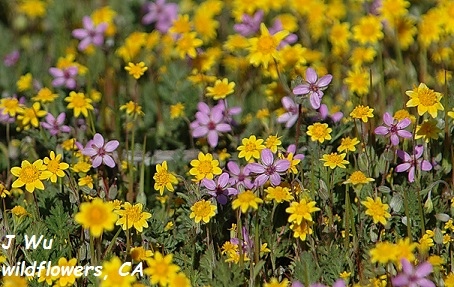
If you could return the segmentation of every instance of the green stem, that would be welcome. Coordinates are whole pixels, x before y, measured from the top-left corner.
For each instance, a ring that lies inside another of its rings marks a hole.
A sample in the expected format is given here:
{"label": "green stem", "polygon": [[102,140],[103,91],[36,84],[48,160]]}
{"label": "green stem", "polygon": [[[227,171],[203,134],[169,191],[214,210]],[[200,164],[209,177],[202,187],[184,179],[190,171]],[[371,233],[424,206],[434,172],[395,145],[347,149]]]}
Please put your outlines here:
{"label": "green stem", "polygon": [[91,260],[92,266],[97,266],[97,264],[95,252],[94,240],[94,236],[90,234],[90,248]]}

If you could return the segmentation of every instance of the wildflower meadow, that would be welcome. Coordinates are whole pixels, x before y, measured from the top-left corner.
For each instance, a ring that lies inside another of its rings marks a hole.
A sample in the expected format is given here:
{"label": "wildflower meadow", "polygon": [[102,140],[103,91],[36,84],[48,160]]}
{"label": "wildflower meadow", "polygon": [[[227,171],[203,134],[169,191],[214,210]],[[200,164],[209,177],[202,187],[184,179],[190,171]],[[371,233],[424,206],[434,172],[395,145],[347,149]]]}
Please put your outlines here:
{"label": "wildflower meadow", "polygon": [[88,0],[76,1],[38,0],[0,0],[0,274],[0,286],[93,286],[116,287],[162,286],[369,287],[454,287],[454,90],[454,0]]}

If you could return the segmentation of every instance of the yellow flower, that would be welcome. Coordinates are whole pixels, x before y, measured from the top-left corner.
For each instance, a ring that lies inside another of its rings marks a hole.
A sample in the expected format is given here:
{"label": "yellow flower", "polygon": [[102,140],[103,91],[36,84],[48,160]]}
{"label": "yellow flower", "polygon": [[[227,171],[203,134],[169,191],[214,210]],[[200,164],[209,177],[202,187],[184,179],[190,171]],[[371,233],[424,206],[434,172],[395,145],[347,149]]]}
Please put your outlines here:
{"label": "yellow flower", "polygon": [[192,22],[189,20],[189,15],[185,14],[183,15],[179,15],[176,20],[174,20],[172,25],[169,29],[169,31],[170,33],[181,34],[187,33],[191,31]]}
{"label": "yellow flower", "polygon": [[450,272],[444,280],[444,286],[447,287],[454,287],[454,273]]}
{"label": "yellow flower", "polygon": [[38,91],[37,95],[32,98],[33,101],[38,101],[42,103],[41,104],[54,102],[55,99],[58,98],[58,95],[53,93],[49,88],[45,87],[43,88],[42,88]]}
{"label": "yellow flower", "polygon": [[73,91],[69,92],[69,96],[65,98],[65,101],[70,103],[67,106],[68,109],[74,109],[74,116],[77,117],[82,113],[85,117],[88,117],[88,110],[93,110],[94,108],[91,103],[93,102],[90,98],[86,97],[84,93],[77,93]]}
{"label": "yellow flower", "polygon": [[351,272],[343,271],[343,272],[339,274],[340,278],[344,279],[344,280],[348,279],[351,275]]}
{"label": "yellow flower", "polygon": [[13,275],[4,275],[4,276],[2,279],[2,287],[24,287],[28,286],[28,283],[27,279],[19,276]]}
{"label": "yellow flower", "polygon": [[143,205],[139,203],[133,205],[126,201],[123,205],[123,209],[114,211],[121,217],[117,220],[116,225],[122,225],[122,230],[128,230],[134,227],[138,232],[142,232],[144,228],[148,227],[147,219],[151,218],[152,216],[150,213],[142,211]]}
{"label": "yellow flower", "polygon": [[406,118],[408,118],[414,123],[416,120],[415,116],[411,115],[406,109],[402,109],[395,112],[394,117],[397,121],[400,121]]}
{"label": "yellow flower", "polygon": [[23,0],[19,3],[18,7],[18,11],[33,19],[36,18],[43,17],[46,13],[46,5],[47,5],[45,1],[37,0]]}
{"label": "yellow flower", "polygon": [[426,253],[429,251],[430,247],[434,246],[434,244],[433,240],[428,234],[424,234],[422,238],[420,239],[418,243],[419,243],[418,248],[419,249],[421,253]]}
{"label": "yellow flower", "polygon": [[242,213],[246,213],[250,206],[253,209],[258,209],[258,205],[259,203],[263,203],[263,200],[258,197],[250,190],[247,190],[243,192],[238,194],[237,198],[232,202],[232,209],[236,210],[239,206],[240,208]]}
{"label": "yellow flower", "polygon": [[166,189],[170,191],[174,191],[174,185],[178,183],[178,181],[174,174],[168,172],[167,165],[167,161],[163,161],[162,164],[157,164],[156,167],[156,172],[153,177],[155,181],[154,186],[155,191],[159,191],[161,196],[163,195],[164,189]]}
{"label": "yellow flower", "polygon": [[337,149],[338,152],[348,151],[352,151],[352,152],[356,151],[356,147],[355,146],[360,142],[355,136],[353,139],[349,137],[346,137],[341,139],[341,143],[339,147]]}
{"label": "yellow flower", "polygon": [[196,37],[196,33],[194,32],[188,32],[190,33],[185,33],[180,36],[176,42],[176,46],[175,48],[179,55],[181,59],[183,59],[187,56],[190,58],[196,58],[197,54],[196,48],[202,46],[203,42],[203,41],[197,38]]}
{"label": "yellow flower", "polygon": [[[59,276],[58,280],[55,285],[56,286],[71,286],[75,283],[76,277],[74,273],[70,272],[66,272],[64,275],[62,271]],[[77,258],[73,258],[68,261],[66,258],[62,257],[58,260],[58,266],[61,268],[76,266],[77,262]]]}
{"label": "yellow flower", "polygon": [[287,287],[289,284],[289,282],[287,278],[284,278],[280,283],[277,278],[273,277],[271,279],[269,283],[266,283],[262,286],[267,287]]}
{"label": "yellow flower", "polygon": [[243,49],[246,49],[249,45],[248,39],[245,37],[241,35],[238,34],[228,35],[226,42],[225,42],[223,47],[228,51],[233,52],[239,51]]}
{"label": "yellow flower", "polygon": [[93,179],[91,175],[86,175],[86,176],[79,178],[78,182],[79,186],[86,186],[90,188],[91,189],[93,189]]}
{"label": "yellow flower", "polygon": [[110,231],[114,229],[114,225],[117,220],[117,215],[113,212],[111,204],[103,202],[103,200],[99,198],[95,198],[92,202],[87,202],[81,203],[80,207],[80,211],[76,214],[74,218],[77,223],[81,224],[83,228],[90,230],[90,234],[95,237],[100,237],[104,230]]}
{"label": "yellow flower", "polygon": [[46,157],[44,159],[44,164],[46,164],[46,170],[43,171],[43,176],[47,177],[46,178],[46,179],[50,179],[53,183],[57,182],[57,176],[60,177],[64,177],[65,175],[64,170],[68,169],[69,167],[68,163],[60,162],[62,157],[62,155],[61,154],[55,155],[54,151],[50,151],[50,158]]}
{"label": "yellow flower", "polygon": [[260,153],[265,147],[266,146],[261,143],[263,143],[263,139],[257,139],[255,135],[252,135],[248,138],[243,138],[242,141],[242,145],[241,145],[236,149],[241,152],[238,154],[238,158],[242,158],[244,157],[248,162],[253,156],[253,158],[258,159],[260,158]]}
{"label": "yellow flower", "polygon": [[392,26],[395,22],[395,20],[401,17],[406,15],[408,13],[407,9],[410,5],[411,4],[407,1],[403,0],[383,0],[381,5],[378,10],[381,15],[383,19],[390,23]]}
{"label": "yellow flower", "polygon": [[4,115],[8,114],[10,117],[14,117],[19,113],[22,111],[22,107],[18,99],[14,97],[9,97],[11,98],[6,98],[0,99],[0,109],[2,109],[2,114]]}
{"label": "yellow flower", "polygon": [[131,272],[131,266],[129,265],[122,266],[123,263],[118,257],[114,256],[108,261],[104,261],[102,267],[102,272],[100,278],[102,278],[100,286],[103,287],[109,287],[113,286],[120,287],[130,287],[132,283],[136,281],[136,277],[129,274],[127,275],[120,275],[119,271],[126,272]]}
{"label": "yellow flower", "polygon": [[129,102],[121,106],[120,105],[120,110],[126,110],[126,114],[128,115],[135,116],[140,116],[144,115],[143,111],[141,106],[133,101],[129,101]]}
{"label": "yellow flower", "polygon": [[171,287],[192,287],[191,282],[187,276],[182,272],[180,272],[172,276],[171,277],[168,283],[168,286]]}
{"label": "yellow flower", "polygon": [[388,211],[389,209],[389,205],[387,204],[382,203],[381,198],[377,197],[375,200],[370,197],[367,197],[366,200],[361,202],[367,209],[365,213],[373,218],[373,221],[376,225],[379,221],[382,225],[386,225],[387,221],[387,219],[391,217],[391,216]]}
{"label": "yellow flower", "polygon": [[7,190],[5,185],[1,182],[0,183],[0,196],[1,198],[5,198],[5,197],[10,195],[10,191]]}
{"label": "yellow flower", "polygon": [[370,86],[369,77],[369,73],[362,69],[355,69],[347,71],[347,76],[344,80],[344,82],[352,93],[356,93],[360,96],[367,94],[369,90],[369,84]]}
{"label": "yellow flower", "polygon": [[16,83],[17,88],[19,92],[27,91],[27,90],[31,89],[33,80],[31,73],[27,73],[27,74],[21,76],[17,82]]}
{"label": "yellow flower", "polygon": [[109,37],[114,36],[116,32],[116,27],[114,21],[114,19],[117,13],[110,7],[108,6],[104,6],[93,11],[91,15],[94,25],[98,25],[103,22],[108,24],[107,28],[104,33],[104,34]]}
{"label": "yellow flower", "polygon": [[202,221],[205,223],[209,222],[211,218],[215,216],[217,209],[216,205],[212,205],[210,201],[206,201],[202,199],[202,200],[199,201],[193,204],[190,209],[191,209],[190,218],[194,218],[196,224]]}
{"label": "yellow flower", "polygon": [[391,261],[394,262],[398,259],[397,258],[398,251],[395,245],[391,243],[387,242],[380,242],[376,244],[374,248],[370,250],[371,260],[372,264],[377,262],[383,264],[385,264]]}
{"label": "yellow flower", "polygon": [[144,72],[148,70],[148,67],[146,67],[144,62],[142,61],[136,64],[135,64],[131,62],[128,63],[128,67],[127,65],[124,69],[129,72],[129,74],[133,76],[135,79],[139,79],[144,73]]}
{"label": "yellow flower", "polygon": [[309,235],[313,233],[312,227],[313,223],[312,221],[302,220],[303,221],[299,224],[295,222],[293,222],[290,226],[290,228],[293,232],[293,236],[294,238],[298,238],[303,241],[305,241],[307,239],[307,235]]}
{"label": "yellow flower", "polygon": [[355,171],[350,175],[349,179],[344,182],[344,184],[346,184],[350,183],[354,185],[362,184],[366,184],[373,181],[375,179],[366,177],[366,175],[361,171]]}
{"label": "yellow flower", "polygon": [[144,249],[141,245],[140,247],[131,248],[130,254],[132,259],[137,262],[143,261],[152,257],[153,255],[153,251]]}
{"label": "yellow flower", "polygon": [[286,212],[291,214],[288,219],[288,223],[289,222],[295,223],[300,225],[303,220],[312,221],[312,218],[311,213],[314,212],[321,210],[319,209],[321,208],[315,207],[316,203],[315,201],[308,201],[305,199],[303,199],[299,201],[301,202],[291,202],[290,207],[286,208]]}
{"label": "yellow flower", "polygon": [[369,106],[357,105],[350,114],[351,117],[355,119],[361,119],[364,123],[368,122],[368,118],[372,118],[374,117],[373,114],[374,109],[371,109]]}
{"label": "yellow flower", "polygon": [[369,63],[373,61],[375,56],[376,56],[376,51],[374,48],[370,47],[356,47],[352,52],[352,54],[349,60],[354,68],[358,68],[360,67],[365,63]]}
{"label": "yellow flower", "polygon": [[330,134],[333,130],[327,126],[329,125],[325,123],[321,123],[317,122],[312,125],[308,126],[308,129],[307,134],[312,137],[311,138],[312,141],[318,141],[322,143],[326,140],[331,140],[332,138]]}
{"label": "yellow flower", "polygon": [[353,39],[361,44],[368,44],[366,43],[374,44],[383,38],[384,35],[382,31],[382,26],[379,18],[375,16],[370,15],[362,17],[359,21],[359,23],[352,28],[353,32]]}
{"label": "yellow flower", "polygon": [[396,262],[394,263],[399,263],[400,259],[404,258],[411,262],[415,260],[414,250],[417,246],[418,244],[414,242],[412,243],[409,238],[403,238],[405,239],[400,238],[396,244],[395,243],[397,253],[396,258]]}
{"label": "yellow flower", "polygon": [[444,108],[440,101],[442,97],[441,93],[436,92],[428,88],[424,83],[420,83],[420,85],[412,90],[406,91],[406,94],[411,98],[406,104],[407,107],[417,107],[418,113],[421,116],[427,112],[433,117],[431,118],[436,118],[438,110],[444,111]]}
{"label": "yellow flower", "polygon": [[336,167],[345,168],[345,164],[349,164],[349,161],[345,160],[346,153],[343,153],[339,154],[336,152],[328,154],[324,154],[320,160],[325,162],[324,165],[330,167],[331,169],[335,169]]}
{"label": "yellow flower", "polygon": [[199,34],[204,41],[208,41],[213,39],[217,36],[216,30],[219,26],[219,22],[213,19],[214,14],[212,15],[206,11],[202,10],[204,9],[198,8],[194,14],[193,18],[194,28],[197,33]]}
{"label": "yellow flower", "polygon": [[28,213],[25,208],[24,208],[21,206],[18,205],[14,207],[11,210],[12,214],[18,217],[22,217],[28,215]]}
{"label": "yellow flower", "polygon": [[447,115],[453,119],[454,119],[454,107],[452,110],[447,113]]}
{"label": "yellow flower", "polygon": [[437,121],[434,119],[426,119],[421,125],[417,125],[416,129],[415,138],[416,139],[418,139],[423,138],[427,143],[432,139],[438,139],[440,131],[442,130],[437,126]]}
{"label": "yellow flower", "polygon": [[180,102],[179,102],[174,105],[171,105],[170,108],[170,118],[173,119],[175,119],[184,116],[184,114],[185,106]]}
{"label": "yellow flower", "polygon": [[277,60],[279,55],[278,50],[279,43],[290,33],[285,30],[280,31],[273,35],[270,34],[264,23],[261,23],[260,30],[262,34],[258,37],[251,38],[249,41],[250,46],[249,49],[249,62],[257,67],[262,64],[266,70],[270,62],[272,62],[274,58]]}
{"label": "yellow flower", "polygon": [[210,153],[204,154],[199,151],[198,158],[190,161],[192,167],[189,172],[192,175],[196,177],[195,181],[199,181],[205,178],[209,179],[213,179],[214,175],[218,175],[223,172],[219,166],[219,161],[212,158],[214,157]]}
{"label": "yellow flower", "polygon": [[39,127],[39,118],[44,116],[48,113],[44,110],[40,110],[41,106],[40,103],[36,102],[34,103],[33,103],[32,107],[28,108],[28,107],[21,109],[17,118],[20,121],[22,121],[22,125],[26,126],[29,124],[36,128]]}
{"label": "yellow flower", "polygon": [[234,91],[235,84],[236,83],[232,82],[229,83],[227,78],[225,78],[221,80],[220,79],[216,80],[216,81],[212,87],[207,87],[207,91],[206,95],[209,96],[213,97],[214,100],[225,99],[227,95],[232,94]]}
{"label": "yellow flower", "polygon": [[11,187],[13,188],[17,188],[21,187],[25,185],[26,190],[31,193],[36,189],[44,190],[44,185],[41,181],[47,179],[43,173],[43,171],[47,168],[43,165],[43,161],[39,159],[32,164],[26,160],[22,161],[21,167],[15,167],[11,168],[11,172],[14,176],[19,177],[13,183]]}
{"label": "yellow flower", "polygon": [[277,204],[278,203],[282,203],[284,201],[288,201],[294,200],[294,198],[290,193],[290,189],[286,187],[278,186],[274,187],[270,186],[264,191],[267,193],[266,198],[267,201],[275,200]]}
{"label": "yellow flower", "polygon": [[144,269],[145,274],[150,275],[150,281],[152,285],[159,283],[160,286],[167,286],[171,278],[176,275],[180,268],[176,265],[172,263],[173,255],[169,254],[164,257],[159,251],[155,251],[154,258],[147,260],[148,268]]}

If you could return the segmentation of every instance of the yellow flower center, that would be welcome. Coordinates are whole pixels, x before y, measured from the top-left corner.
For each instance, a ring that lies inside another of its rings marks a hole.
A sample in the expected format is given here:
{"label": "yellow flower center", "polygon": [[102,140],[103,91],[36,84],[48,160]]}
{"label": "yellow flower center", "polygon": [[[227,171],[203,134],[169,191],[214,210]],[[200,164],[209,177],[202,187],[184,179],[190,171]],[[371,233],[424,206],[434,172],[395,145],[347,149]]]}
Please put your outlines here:
{"label": "yellow flower center", "polygon": [[55,160],[50,160],[47,165],[47,170],[53,173],[55,173],[59,170],[60,164],[59,166],[59,161]]}
{"label": "yellow flower center", "polygon": [[374,216],[379,217],[383,217],[385,214],[384,207],[383,209],[383,204],[374,202],[375,203],[372,203],[369,209],[371,214]]}
{"label": "yellow flower center", "polygon": [[330,154],[326,156],[327,160],[325,160],[329,163],[335,164],[337,165],[341,164],[343,160],[341,156],[336,154]]}
{"label": "yellow flower center", "polygon": [[359,106],[355,108],[353,112],[353,117],[357,118],[361,118],[367,116],[369,112],[369,108],[364,106]]}
{"label": "yellow flower center", "polygon": [[313,137],[318,138],[325,138],[327,134],[327,130],[325,126],[321,125],[314,125],[313,130],[312,128],[312,133]]}
{"label": "yellow flower center", "polygon": [[32,165],[30,165],[21,169],[21,171],[19,175],[20,180],[26,184],[35,182],[35,181],[39,179],[40,172],[37,168]]}
{"label": "yellow flower center", "polygon": [[228,84],[222,83],[223,82],[216,84],[213,89],[213,93],[217,95],[225,95],[229,93],[229,88]]}
{"label": "yellow flower center", "polygon": [[19,107],[19,103],[17,99],[5,99],[3,103],[3,106],[7,109],[15,109]]}
{"label": "yellow flower center", "polygon": [[310,214],[310,209],[308,205],[303,203],[299,203],[295,208],[294,214],[296,214],[302,216],[307,215],[305,214]]}
{"label": "yellow flower center", "polygon": [[254,202],[256,197],[252,192],[244,192],[238,196],[238,200],[242,202],[243,203],[247,203]]}
{"label": "yellow flower center", "polygon": [[141,219],[142,215],[142,213],[139,207],[140,206],[133,206],[125,210],[125,214],[124,216],[126,219],[128,223],[128,225],[132,225],[133,223],[137,222]]}
{"label": "yellow flower center", "polygon": [[213,167],[212,166],[211,161],[204,160],[206,161],[200,161],[200,163],[197,169],[198,169],[199,173],[203,174],[207,174],[212,172]]}
{"label": "yellow flower center", "polygon": [[29,108],[25,110],[24,113],[24,118],[26,118],[31,119],[36,117],[35,110],[33,108]]}
{"label": "yellow flower center", "polygon": [[418,90],[418,95],[420,103],[424,106],[432,106],[437,102],[437,98],[436,95],[434,91],[426,88],[424,88]]}
{"label": "yellow flower center", "polygon": [[360,171],[355,171],[350,177],[350,181],[354,184],[367,182],[367,179],[365,175]]}
{"label": "yellow flower center", "polygon": [[261,36],[258,41],[257,44],[258,49],[257,50],[263,54],[271,54],[275,51],[277,46],[273,37],[269,35],[268,36],[264,35],[266,36]]}
{"label": "yellow flower center", "polygon": [[105,211],[102,207],[98,206],[93,206],[88,214],[90,219],[89,220],[92,224],[93,225],[101,225],[106,223],[107,221],[107,216]]}
{"label": "yellow flower center", "polygon": [[194,214],[198,217],[205,217],[209,216],[212,210],[209,202],[198,202],[194,204],[193,209]]}
{"label": "yellow flower center", "polygon": [[160,185],[165,185],[170,182],[170,177],[168,172],[162,171],[163,172],[156,173],[155,178],[155,182],[159,184]]}
{"label": "yellow flower center", "polygon": [[193,48],[193,42],[191,38],[189,37],[185,37],[183,36],[178,43],[179,48],[184,51],[189,50],[192,48]]}
{"label": "yellow flower center", "polygon": [[83,96],[78,95],[73,97],[71,103],[72,103],[74,107],[78,108],[82,108],[86,106],[86,100],[84,96]]}

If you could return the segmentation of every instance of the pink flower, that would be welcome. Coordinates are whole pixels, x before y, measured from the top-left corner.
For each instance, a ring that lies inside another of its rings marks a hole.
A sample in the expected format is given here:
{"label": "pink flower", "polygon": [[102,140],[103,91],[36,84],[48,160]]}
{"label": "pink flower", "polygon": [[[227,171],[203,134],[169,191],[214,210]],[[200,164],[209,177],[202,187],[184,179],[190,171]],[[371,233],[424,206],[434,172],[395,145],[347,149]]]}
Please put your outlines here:
{"label": "pink flower", "polygon": [[231,185],[235,185],[238,189],[240,185],[244,186],[247,189],[252,189],[254,185],[253,184],[250,177],[250,172],[248,168],[247,167],[241,168],[239,167],[237,163],[233,161],[229,161],[227,164],[228,169],[230,173],[230,180],[229,180]]}
{"label": "pink flower", "polygon": [[435,287],[435,284],[430,280],[424,277],[429,275],[433,270],[433,266],[427,261],[420,264],[415,268],[406,258],[401,259],[402,268],[402,272],[392,279],[393,286],[398,287],[402,287],[406,286],[411,287]]}
{"label": "pink flower", "polygon": [[242,22],[238,24],[235,24],[233,28],[234,28],[235,32],[245,37],[247,37],[253,35],[259,31],[260,27],[260,25],[263,19],[264,13],[262,10],[258,10],[254,15],[244,14],[242,16]]}
{"label": "pink flower", "polygon": [[178,5],[175,3],[166,3],[166,0],[156,0],[156,2],[149,2],[145,4],[145,8],[146,12],[142,19],[142,23],[146,25],[150,24],[155,22],[156,29],[165,34],[172,25],[174,20],[176,20],[178,15]]}
{"label": "pink flower", "polygon": [[273,186],[279,185],[281,181],[280,173],[286,172],[289,168],[291,164],[287,159],[282,159],[275,161],[274,156],[270,149],[265,148],[261,152],[261,164],[257,163],[251,163],[246,166],[252,173],[258,174],[254,182],[254,186],[258,187],[264,185],[269,179]]}
{"label": "pink flower", "polygon": [[284,97],[283,97],[281,101],[283,106],[287,111],[287,112],[281,115],[277,118],[277,122],[280,123],[285,123],[285,127],[288,128],[292,127],[294,125],[298,118],[298,104],[295,103],[290,97],[286,96]]}
{"label": "pink flower", "polygon": [[340,121],[343,117],[343,113],[341,112],[336,112],[332,114],[329,114],[329,113],[327,105],[323,104],[321,104],[319,110],[321,120],[324,120],[328,118],[329,117],[335,123]]}
{"label": "pink flower", "polygon": [[54,136],[60,133],[69,133],[71,130],[69,126],[65,125],[64,126],[64,122],[66,117],[66,113],[62,112],[56,118],[50,113],[47,114],[45,118],[46,122],[42,122],[41,125],[43,128],[47,129],[52,136]]}
{"label": "pink flower", "polygon": [[83,23],[83,28],[76,29],[72,31],[72,36],[82,41],[78,44],[78,49],[82,51],[85,50],[91,43],[95,46],[101,46],[104,41],[104,33],[108,27],[108,23],[101,23],[95,26],[92,20],[89,16],[84,16],[82,21]]}
{"label": "pink flower", "polygon": [[116,150],[120,143],[116,140],[112,140],[106,143],[105,143],[104,139],[102,135],[97,132],[94,136],[93,141],[88,143],[86,147],[82,150],[82,154],[91,157],[92,161],[92,166],[95,168],[99,167],[103,163],[111,168],[115,167],[115,162],[111,156],[112,152]]}
{"label": "pink flower", "polygon": [[66,88],[70,89],[74,89],[76,86],[76,82],[75,77],[77,76],[78,72],[78,68],[75,66],[71,66],[64,69],[60,69],[55,67],[50,67],[49,72],[54,78],[53,82],[52,80],[52,85],[55,87],[66,86]]}
{"label": "pink flower", "polygon": [[412,134],[408,131],[404,129],[410,125],[411,121],[410,119],[406,118],[398,122],[387,112],[383,116],[383,121],[386,126],[380,126],[375,129],[375,134],[379,135],[390,136],[391,142],[396,147],[399,143],[399,137],[406,138],[411,138]]}
{"label": "pink flower", "polygon": [[433,168],[430,162],[421,158],[423,151],[423,146],[419,145],[414,148],[414,153],[411,155],[401,150],[397,150],[397,154],[404,162],[395,167],[396,172],[404,172],[408,170],[408,178],[409,182],[414,182],[416,167],[424,171],[429,171]]}
{"label": "pink flower", "polygon": [[315,70],[311,68],[307,68],[306,72],[305,83],[297,86],[292,90],[295,95],[309,95],[310,99],[311,106],[315,109],[319,108],[321,103],[321,99],[324,95],[323,90],[325,90],[331,81],[332,79],[332,75],[328,74],[318,79],[318,75],[316,74]]}
{"label": "pink flower", "polygon": [[216,199],[220,204],[225,205],[228,201],[229,196],[238,194],[238,191],[234,188],[226,186],[229,184],[229,174],[227,173],[223,173],[217,178],[217,182],[214,182],[216,181],[210,179],[206,179],[206,178],[202,180],[201,184],[208,189],[208,194],[209,194],[216,198]]}

